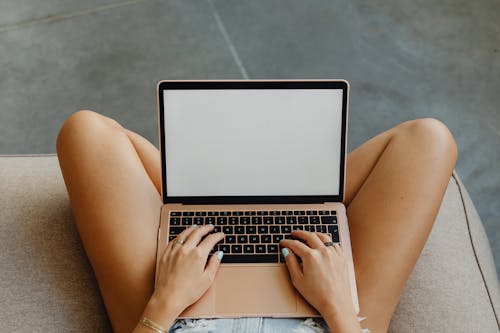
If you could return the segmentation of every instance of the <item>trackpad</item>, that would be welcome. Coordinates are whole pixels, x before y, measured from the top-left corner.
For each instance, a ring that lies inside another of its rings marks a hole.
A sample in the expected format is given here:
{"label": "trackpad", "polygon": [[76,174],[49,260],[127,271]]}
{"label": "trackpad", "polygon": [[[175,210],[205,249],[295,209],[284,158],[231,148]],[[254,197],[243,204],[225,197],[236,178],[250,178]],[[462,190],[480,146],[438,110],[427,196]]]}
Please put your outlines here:
{"label": "trackpad", "polygon": [[295,313],[297,310],[296,292],[290,281],[289,274],[284,265],[276,266],[226,266],[222,265],[217,274],[215,288],[215,299],[216,313],[228,315],[252,315],[280,313]]}

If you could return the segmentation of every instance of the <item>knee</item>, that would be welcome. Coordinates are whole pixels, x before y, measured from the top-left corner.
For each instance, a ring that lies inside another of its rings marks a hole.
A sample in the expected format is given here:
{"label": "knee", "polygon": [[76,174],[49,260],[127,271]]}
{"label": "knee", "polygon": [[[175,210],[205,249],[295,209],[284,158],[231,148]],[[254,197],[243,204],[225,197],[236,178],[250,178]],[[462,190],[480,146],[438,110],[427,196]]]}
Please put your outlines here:
{"label": "knee", "polygon": [[122,128],[120,124],[112,119],[101,115],[93,111],[87,110],[81,110],[70,115],[66,120],[59,131],[56,142],[57,153],[60,154],[63,148],[71,144],[71,142],[78,142],[84,137],[96,137],[98,133],[96,132],[103,130],[109,130],[111,128]]}
{"label": "knee", "polygon": [[458,154],[457,146],[452,134],[446,125],[439,120],[432,118],[420,118],[422,119],[411,120],[400,125],[400,129],[413,140],[415,145],[420,145],[427,151],[436,153],[447,157],[454,165]]}

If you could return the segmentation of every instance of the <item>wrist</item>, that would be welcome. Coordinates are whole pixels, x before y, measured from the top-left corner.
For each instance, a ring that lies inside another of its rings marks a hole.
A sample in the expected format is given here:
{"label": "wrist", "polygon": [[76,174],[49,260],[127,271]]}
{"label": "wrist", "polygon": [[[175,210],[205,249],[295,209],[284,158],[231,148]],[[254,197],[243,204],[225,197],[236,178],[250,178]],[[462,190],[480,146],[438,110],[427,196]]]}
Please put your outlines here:
{"label": "wrist", "polygon": [[353,307],[349,306],[342,308],[332,306],[320,312],[331,331],[340,332],[360,332],[361,328],[356,314]]}
{"label": "wrist", "polygon": [[181,309],[173,304],[167,299],[162,298],[153,293],[142,315],[153,321],[168,330],[172,325],[176,318],[179,316],[183,309]]}

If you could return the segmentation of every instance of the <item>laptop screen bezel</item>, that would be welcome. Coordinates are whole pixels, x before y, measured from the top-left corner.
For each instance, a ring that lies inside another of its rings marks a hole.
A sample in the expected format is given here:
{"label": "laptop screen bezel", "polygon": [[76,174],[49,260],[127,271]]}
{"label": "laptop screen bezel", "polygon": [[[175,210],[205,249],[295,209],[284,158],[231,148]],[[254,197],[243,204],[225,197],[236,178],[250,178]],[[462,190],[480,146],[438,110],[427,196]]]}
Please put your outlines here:
{"label": "laptop screen bezel", "polygon": [[[162,170],[161,188],[162,200],[164,204],[171,203],[194,204],[290,204],[336,202],[343,202],[345,187],[345,168],[346,156],[348,92],[348,82],[344,80],[253,80],[235,81],[231,80],[203,81],[165,80],[159,82],[157,87],[158,99],[159,134]],[[342,90],[342,122],[340,168],[339,195],[332,195],[260,196],[168,196],[166,180],[166,165],[164,107],[164,90],[199,90],[201,89],[331,89]]]}

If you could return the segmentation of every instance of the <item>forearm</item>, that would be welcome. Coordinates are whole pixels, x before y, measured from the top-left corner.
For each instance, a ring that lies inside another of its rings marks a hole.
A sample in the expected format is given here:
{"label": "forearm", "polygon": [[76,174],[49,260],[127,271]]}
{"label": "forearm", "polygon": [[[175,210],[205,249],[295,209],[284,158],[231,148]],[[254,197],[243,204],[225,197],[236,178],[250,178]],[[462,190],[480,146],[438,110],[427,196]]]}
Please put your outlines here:
{"label": "forearm", "polygon": [[[154,295],[153,295],[147,305],[143,313],[143,317],[145,317],[158,324],[167,331],[168,331],[181,311],[168,303],[167,301],[161,300]],[[138,323],[132,333],[151,333],[154,331],[149,328],[139,323]]]}
{"label": "forearm", "polygon": [[358,333],[362,332],[360,324],[354,311],[349,310],[345,311],[330,311],[322,315],[327,324],[329,329],[331,332],[352,333]]}

